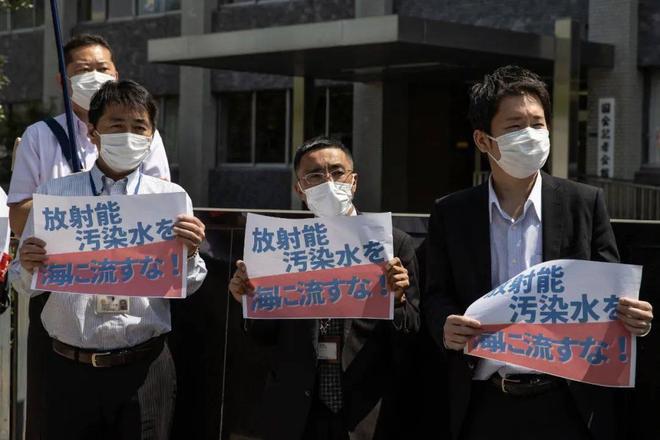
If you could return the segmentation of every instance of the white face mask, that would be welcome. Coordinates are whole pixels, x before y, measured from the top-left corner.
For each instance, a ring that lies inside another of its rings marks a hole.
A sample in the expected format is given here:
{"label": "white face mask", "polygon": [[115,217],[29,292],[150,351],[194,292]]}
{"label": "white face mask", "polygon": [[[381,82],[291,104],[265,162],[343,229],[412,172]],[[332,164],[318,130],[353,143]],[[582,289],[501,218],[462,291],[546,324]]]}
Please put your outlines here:
{"label": "white face mask", "polygon": [[149,153],[152,138],[131,133],[118,133],[114,134],[99,134],[101,146],[99,155],[104,162],[113,170],[119,172],[124,172],[136,169]]}
{"label": "white face mask", "polygon": [[74,103],[86,110],[89,110],[91,100],[93,96],[100,88],[106,82],[115,80],[116,77],[95,71],[91,71],[76,75],[70,78],[72,89],[72,99]]}
{"label": "white face mask", "polygon": [[493,156],[489,154],[499,167],[511,176],[520,179],[526,178],[538,172],[544,165],[549,155],[550,146],[549,133],[548,129],[535,129],[531,127],[526,127],[528,128],[505,134],[496,138],[487,136],[497,142],[501,156],[497,161]]}
{"label": "white face mask", "polygon": [[329,181],[304,190],[306,197],[306,203],[310,210],[318,217],[345,215],[349,213],[352,207],[352,200],[353,196],[352,189],[352,183],[342,183]]}

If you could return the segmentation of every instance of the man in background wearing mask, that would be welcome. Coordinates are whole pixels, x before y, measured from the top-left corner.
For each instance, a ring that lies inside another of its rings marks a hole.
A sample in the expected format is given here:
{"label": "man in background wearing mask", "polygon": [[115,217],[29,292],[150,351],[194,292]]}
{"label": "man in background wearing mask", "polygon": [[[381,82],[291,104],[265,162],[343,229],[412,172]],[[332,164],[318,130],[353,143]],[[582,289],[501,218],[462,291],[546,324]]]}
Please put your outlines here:
{"label": "man in background wearing mask", "polygon": [[[89,170],[94,164],[97,157],[97,150],[91,140],[87,129],[88,113],[91,97],[105,82],[118,79],[119,76],[114,63],[110,46],[104,38],[97,35],[82,34],[73,37],[64,47],[64,53],[67,75],[70,81],[69,88],[74,115],[74,126],[76,130],[77,154],[83,170]],[[32,194],[39,185],[53,178],[63,177],[72,173],[72,168],[63,153],[57,138],[45,121],[40,121],[28,127],[22,136],[16,152],[8,197],[11,230],[19,237],[21,234],[32,203]],[[145,174],[170,180],[170,171],[162,139],[156,130],[150,152],[143,162],[142,170]],[[65,113],[53,118],[67,132]],[[62,80],[58,75],[58,82]]]}
{"label": "man in background wearing mask", "polygon": [[[174,365],[165,339],[172,326],[168,299],[156,298],[51,293],[41,315],[41,320],[51,339],[46,355],[46,369],[40,391],[44,402],[39,414],[41,437],[46,439],[135,438],[168,439],[174,405],[175,385]],[[90,170],[46,182],[37,188],[36,193],[60,196],[127,195],[184,192],[178,185],[142,173],[141,164],[148,155],[154,134],[157,109],[149,93],[134,81],[105,82],[91,101],[88,126],[91,140],[99,150],[99,156]],[[47,257],[48,244],[33,236],[33,223],[31,213],[22,236],[18,259],[12,263],[12,283],[19,293],[35,297],[45,292],[30,289],[32,272],[42,266]],[[203,223],[192,215],[192,203],[187,196],[187,211],[177,217],[173,230],[177,237],[188,249],[187,289],[189,294],[197,290],[206,276],[205,265],[197,250],[205,235]],[[116,304],[113,308],[103,308],[104,303]]]}
{"label": "man in background wearing mask", "polygon": [[[388,286],[395,294],[394,321],[361,319],[255,320],[246,322],[247,328],[257,342],[276,346],[275,357],[263,398],[263,410],[259,413],[260,428],[265,439],[295,440],[300,439],[379,439],[402,438],[400,430],[405,423],[399,410],[410,403],[401,400],[398,391],[405,381],[410,381],[412,372],[403,370],[395,360],[397,351],[405,341],[405,335],[418,332],[419,326],[419,296],[415,250],[411,237],[399,230],[393,228],[394,259],[388,262]],[[316,216],[358,215],[352,201],[357,187],[357,177],[350,152],[340,142],[318,137],[299,147],[294,157],[295,191]],[[240,304],[242,296],[252,290],[244,262],[239,260],[229,287],[230,293]],[[324,336],[341,338],[340,359],[319,359],[316,348],[318,340]]]}
{"label": "man in background wearing mask", "polygon": [[[487,154],[491,167],[491,178],[483,185],[455,193],[435,202],[429,224],[427,281],[424,311],[431,333],[448,361],[451,405],[451,429],[453,438],[470,439],[499,438],[522,439],[608,439],[617,436],[614,390],[607,388],[569,381],[500,362],[467,356],[461,353],[468,340],[480,333],[480,322],[462,315],[470,304],[492,289],[526,269],[543,261],[564,258],[618,262],[619,256],[601,190],[552,176],[540,171],[549,156],[550,98],[545,85],[535,73],[514,66],[508,66],[497,69],[471,88],[470,119],[474,129],[474,141],[480,151]],[[633,335],[644,336],[651,328],[652,306],[644,301],[622,298],[617,309],[622,323]]]}

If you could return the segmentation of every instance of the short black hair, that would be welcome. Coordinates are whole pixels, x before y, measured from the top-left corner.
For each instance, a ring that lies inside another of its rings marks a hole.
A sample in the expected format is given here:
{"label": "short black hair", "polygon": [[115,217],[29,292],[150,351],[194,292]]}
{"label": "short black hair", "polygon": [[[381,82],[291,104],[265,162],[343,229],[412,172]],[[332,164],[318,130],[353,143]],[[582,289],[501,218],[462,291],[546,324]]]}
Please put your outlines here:
{"label": "short black hair", "polygon": [[82,47],[98,45],[107,49],[110,53],[112,59],[112,50],[109,44],[105,38],[99,35],[83,33],[74,36],[64,45],[63,49],[66,66],[72,62],[71,52]]}
{"label": "short black hair", "polygon": [[329,148],[336,148],[343,151],[349,159],[352,164],[353,162],[352,152],[340,141],[322,136],[319,136],[306,141],[302,145],[297,148],[294,158],[293,165],[293,169],[294,173],[297,173],[303,156],[306,154],[317,150]]}
{"label": "short black hair", "polygon": [[119,81],[108,81],[96,92],[92,98],[88,114],[89,122],[95,127],[102,116],[106,108],[110,104],[115,104],[124,105],[133,108],[139,108],[147,111],[153,130],[156,130],[157,107],[150,93],[142,86],[136,82],[131,80],[123,80]]}
{"label": "short black hair", "polygon": [[544,110],[546,121],[551,119],[551,109],[550,96],[546,85],[537,74],[515,65],[508,65],[497,69],[493,73],[485,75],[482,81],[472,85],[468,117],[474,129],[490,133],[492,120],[498,109],[499,104],[504,97],[526,94],[534,96],[539,99]]}

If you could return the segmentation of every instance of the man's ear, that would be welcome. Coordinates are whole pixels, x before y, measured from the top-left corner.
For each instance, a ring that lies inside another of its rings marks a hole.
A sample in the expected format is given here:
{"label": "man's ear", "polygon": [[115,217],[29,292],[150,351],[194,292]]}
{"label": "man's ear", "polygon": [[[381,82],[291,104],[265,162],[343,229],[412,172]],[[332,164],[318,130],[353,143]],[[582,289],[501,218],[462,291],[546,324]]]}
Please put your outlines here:
{"label": "man's ear", "polygon": [[357,190],[358,175],[356,172],[353,177],[352,192],[354,196]]}
{"label": "man's ear", "polygon": [[294,184],[294,190],[300,199],[301,200],[304,202],[306,202],[306,196],[304,192],[300,186],[300,184],[299,180],[296,180]]}
{"label": "man's ear", "polygon": [[58,72],[55,76],[56,81],[59,86],[62,87],[63,83],[62,81],[62,77],[60,73]]}
{"label": "man's ear", "polygon": [[490,138],[488,134],[481,130],[473,130],[473,139],[477,147],[481,152],[485,154],[489,154],[497,160],[501,157],[499,149],[496,142]]}
{"label": "man's ear", "polygon": [[90,123],[88,121],[87,125],[88,131],[88,135],[91,142],[97,146],[97,149],[100,148],[100,138],[97,131],[94,126]]}

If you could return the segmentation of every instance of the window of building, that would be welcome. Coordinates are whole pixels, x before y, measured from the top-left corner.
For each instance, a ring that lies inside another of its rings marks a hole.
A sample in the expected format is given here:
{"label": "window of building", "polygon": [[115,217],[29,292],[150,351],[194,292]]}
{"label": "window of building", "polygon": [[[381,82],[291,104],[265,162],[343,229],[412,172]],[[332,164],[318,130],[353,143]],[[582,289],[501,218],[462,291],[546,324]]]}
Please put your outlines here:
{"label": "window of building", "polygon": [[180,0],[137,0],[136,7],[137,15],[144,15],[158,13],[162,13],[171,11],[175,11],[180,9]]}
{"label": "window of building", "polygon": [[341,141],[346,147],[350,149],[352,145],[353,92],[351,86],[335,86],[331,87],[320,87],[316,89],[313,127],[315,135],[321,135]]}
{"label": "window of building", "polygon": [[155,98],[160,112],[158,114],[157,127],[161,135],[166,151],[169,163],[174,166],[178,165],[179,161],[178,134],[178,128],[179,100],[178,96],[163,96]]}
{"label": "window of building", "polygon": [[219,0],[219,6],[234,5],[252,5],[256,4],[267,3],[279,2],[290,1],[288,0]]}
{"label": "window of building", "polygon": [[134,13],[135,0],[113,0],[107,2],[107,18],[113,18],[132,17]]}
{"label": "window of building", "polygon": [[42,26],[44,23],[44,16],[45,12],[44,7],[44,0],[33,0],[31,3],[31,7],[14,10],[11,11],[5,10],[0,11],[0,32],[32,28]]}
{"label": "window of building", "polygon": [[227,163],[276,164],[289,163],[290,135],[290,120],[291,116],[290,103],[291,91],[287,90],[269,90],[220,94],[219,105],[218,161]]}
{"label": "window of building", "polygon": [[80,21],[104,21],[108,18],[117,18],[138,16],[175,11],[179,11],[181,6],[181,0],[114,0],[110,1],[106,0],[78,0],[78,16]]}
{"label": "window of building", "polygon": [[78,17],[79,21],[105,21],[108,13],[107,8],[107,4],[106,0],[79,0],[78,5]]}

